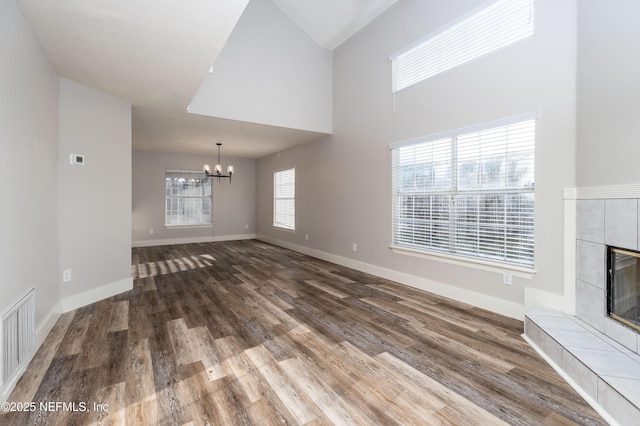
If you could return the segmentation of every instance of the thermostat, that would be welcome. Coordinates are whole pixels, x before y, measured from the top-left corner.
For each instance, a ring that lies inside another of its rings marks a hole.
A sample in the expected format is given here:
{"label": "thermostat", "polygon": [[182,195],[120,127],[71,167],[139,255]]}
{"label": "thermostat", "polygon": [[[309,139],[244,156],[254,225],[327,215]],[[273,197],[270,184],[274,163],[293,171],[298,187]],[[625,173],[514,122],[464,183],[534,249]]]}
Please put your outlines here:
{"label": "thermostat", "polygon": [[75,165],[84,165],[84,157],[83,155],[75,154],[71,153],[73,154],[70,154],[70,164]]}

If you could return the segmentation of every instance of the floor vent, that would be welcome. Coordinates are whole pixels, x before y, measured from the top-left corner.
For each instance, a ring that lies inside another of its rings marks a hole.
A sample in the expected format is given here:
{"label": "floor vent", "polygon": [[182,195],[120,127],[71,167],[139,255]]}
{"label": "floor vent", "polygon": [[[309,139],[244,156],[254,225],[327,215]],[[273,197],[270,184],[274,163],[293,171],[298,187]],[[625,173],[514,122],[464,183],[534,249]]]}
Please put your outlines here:
{"label": "floor vent", "polygon": [[0,378],[0,383],[8,383],[25,361],[29,359],[31,352],[35,346],[35,305],[34,290],[32,290],[2,315],[2,375]]}

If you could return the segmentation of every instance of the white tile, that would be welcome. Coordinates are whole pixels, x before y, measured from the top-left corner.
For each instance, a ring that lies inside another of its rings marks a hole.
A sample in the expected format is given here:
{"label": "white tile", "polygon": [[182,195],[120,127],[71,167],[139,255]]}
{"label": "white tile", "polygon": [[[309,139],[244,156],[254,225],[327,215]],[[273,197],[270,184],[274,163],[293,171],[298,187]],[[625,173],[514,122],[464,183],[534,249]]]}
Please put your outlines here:
{"label": "white tile", "polygon": [[562,366],[563,362],[563,348],[551,337],[547,333],[542,333],[541,338],[541,344],[540,348],[557,366]]}
{"label": "white tile", "polygon": [[613,348],[613,350],[626,354],[631,354],[636,352],[622,345],[603,333],[597,330],[593,327],[577,318],[572,316],[568,316],[573,320],[583,327],[589,332],[593,334],[595,339],[600,340]]}
{"label": "white tile", "polygon": [[603,244],[580,240],[577,240],[577,266],[576,273],[578,279],[585,282],[603,289],[605,288],[606,252],[606,248]]}
{"label": "white tile", "polygon": [[610,376],[604,376],[601,378],[605,381],[613,388],[637,407],[640,408],[640,380],[632,379],[628,379]]}
{"label": "white tile", "polygon": [[596,286],[577,280],[576,293],[576,316],[583,321],[600,332],[604,332],[604,322],[606,309],[605,306],[605,290]]}
{"label": "white tile", "polygon": [[563,371],[584,391],[595,400],[597,400],[597,388],[598,378],[594,372],[588,368],[579,360],[572,355],[569,351],[565,350],[563,354]]}
{"label": "white tile", "polygon": [[605,201],[605,244],[623,248],[638,250],[638,203],[637,199],[609,199]]}
{"label": "white tile", "polygon": [[585,329],[578,324],[566,317],[559,318],[555,317],[540,317],[536,318],[535,322],[539,327],[545,331],[550,329],[554,329],[576,331],[585,331]]}
{"label": "white tile", "polygon": [[640,426],[640,411],[632,404],[601,379],[598,380],[598,396],[597,400],[599,405],[617,421],[621,426]]}
{"label": "white tile", "polygon": [[579,239],[593,242],[604,243],[605,225],[605,205],[604,200],[577,200],[577,238]]}
{"label": "white tile", "polygon": [[571,353],[593,371],[600,376],[611,376],[636,380],[640,380],[640,363],[636,362],[627,355],[619,353],[580,348],[570,348]]}
{"label": "white tile", "polygon": [[606,335],[632,351],[637,351],[638,343],[638,332],[626,326],[619,323],[619,322],[607,317],[604,324],[605,325],[604,332]]}
{"label": "white tile", "polygon": [[608,344],[603,340],[588,332],[582,332],[550,329],[548,332],[551,336],[563,346],[570,348],[576,348],[593,349],[607,351],[618,352],[615,348]]}
{"label": "white tile", "polygon": [[524,329],[525,334],[531,341],[534,345],[540,348],[541,344],[541,337],[542,331],[529,317],[525,318]]}

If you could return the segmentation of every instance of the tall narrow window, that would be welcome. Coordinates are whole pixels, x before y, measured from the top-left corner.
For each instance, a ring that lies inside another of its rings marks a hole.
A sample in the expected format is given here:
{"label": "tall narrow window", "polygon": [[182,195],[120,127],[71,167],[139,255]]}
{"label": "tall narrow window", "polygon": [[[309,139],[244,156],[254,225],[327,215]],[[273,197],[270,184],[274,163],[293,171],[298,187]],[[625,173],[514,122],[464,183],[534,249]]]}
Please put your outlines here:
{"label": "tall narrow window", "polygon": [[526,115],[467,129],[409,141],[391,144],[393,163],[393,247],[419,251],[441,253],[528,268],[534,267],[534,193],[535,117]]}
{"label": "tall narrow window", "polygon": [[291,168],[285,170],[274,172],[274,203],[273,226],[291,230],[295,230],[295,168]]}
{"label": "tall narrow window", "polygon": [[392,64],[393,93],[436,75],[474,60],[534,35],[534,0],[498,0],[472,13],[465,18],[413,44],[390,56]]}
{"label": "tall narrow window", "polygon": [[211,187],[211,179],[203,177],[203,172],[187,171],[167,170],[165,174],[165,225],[170,226],[205,225],[211,225],[211,220],[212,194]]}

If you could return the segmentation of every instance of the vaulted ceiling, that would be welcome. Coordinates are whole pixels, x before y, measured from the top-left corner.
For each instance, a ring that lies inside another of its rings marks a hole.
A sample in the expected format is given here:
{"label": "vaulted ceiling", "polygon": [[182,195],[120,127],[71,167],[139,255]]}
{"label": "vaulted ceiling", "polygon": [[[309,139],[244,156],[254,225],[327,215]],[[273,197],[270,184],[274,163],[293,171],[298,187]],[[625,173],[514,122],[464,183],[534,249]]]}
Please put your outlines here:
{"label": "vaulted ceiling", "polygon": [[[59,75],[125,100],[132,103],[133,148],[138,148],[137,140],[148,142],[140,148],[189,153],[201,153],[208,148],[205,141],[222,140],[231,143],[225,144],[225,155],[258,158],[294,145],[313,140],[323,135],[306,131],[190,114],[186,110],[245,10],[250,0],[59,0],[52,1],[32,0],[16,0],[29,24],[41,43],[49,59]],[[320,46],[327,49],[336,48],[398,0],[271,0]]]}

